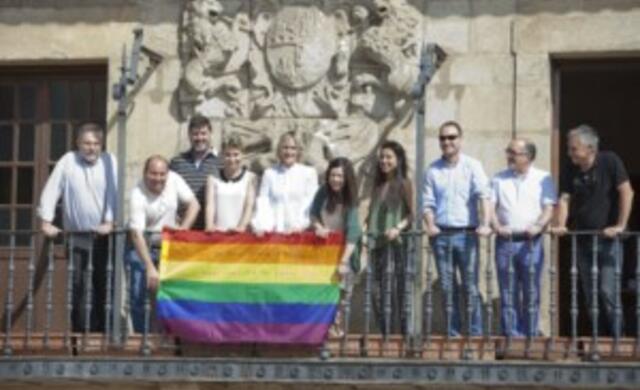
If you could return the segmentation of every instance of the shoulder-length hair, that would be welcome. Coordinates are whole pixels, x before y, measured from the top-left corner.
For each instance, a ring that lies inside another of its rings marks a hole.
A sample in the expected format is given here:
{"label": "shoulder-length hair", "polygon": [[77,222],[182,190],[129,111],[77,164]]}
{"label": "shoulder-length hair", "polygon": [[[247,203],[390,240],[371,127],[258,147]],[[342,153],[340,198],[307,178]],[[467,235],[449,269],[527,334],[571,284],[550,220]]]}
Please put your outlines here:
{"label": "shoulder-length hair", "polygon": [[[332,214],[338,204],[342,204],[345,212],[352,207],[356,207],[358,202],[357,197],[357,183],[353,166],[349,159],[343,157],[339,157],[330,161],[325,174],[325,185],[327,189],[327,211]],[[342,168],[344,179],[344,185],[340,194],[333,191],[329,185],[329,179],[331,172],[335,168]]]}
{"label": "shoulder-length hair", "polygon": [[395,141],[385,141],[380,147],[380,154],[385,149],[389,150],[396,156],[397,162],[397,166],[394,172],[389,177],[383,173],[378,160],[374,182],[373,197],[374,200],[380,200],[381,187],[388,182],[388,186],[386,195],[381,204],[388,209],[396,209],[402,202],[410,211],[412,207],[411,202],[411,185],[408,179],[408,164],[405,150],[402,145]]}

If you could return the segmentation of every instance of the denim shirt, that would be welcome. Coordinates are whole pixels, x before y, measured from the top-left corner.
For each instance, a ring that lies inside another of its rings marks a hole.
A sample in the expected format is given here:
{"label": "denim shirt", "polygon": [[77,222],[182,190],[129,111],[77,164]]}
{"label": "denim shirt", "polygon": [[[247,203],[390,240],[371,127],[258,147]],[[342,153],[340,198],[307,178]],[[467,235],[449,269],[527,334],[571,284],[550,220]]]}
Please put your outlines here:
{"label": "denim shirt", "polygon": [[488,179],[479,160],[461,154],[456,164],[451,164],[442,157],[431,164],[425,173],[423,189],[423,197],[424,201],[423,212],[432,211],[435,217],[435,224],[441,227],[476,227],[478,223],[478,199],[489,198],[490,191]]}

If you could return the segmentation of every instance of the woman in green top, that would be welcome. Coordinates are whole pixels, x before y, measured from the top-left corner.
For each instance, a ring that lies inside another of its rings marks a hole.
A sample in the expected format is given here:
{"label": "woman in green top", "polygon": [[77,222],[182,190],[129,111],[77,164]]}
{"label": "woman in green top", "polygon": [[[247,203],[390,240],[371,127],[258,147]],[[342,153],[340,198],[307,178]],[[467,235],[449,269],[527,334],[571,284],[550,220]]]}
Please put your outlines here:
{"label": "woman in green top", "polygon": [[381,146],[367,222],[368,237],[372,240],[370,247],[371,251],[372,269],[375,280],[373,287],[373,307],[381,332],[385,335],[399,330],[406,333],[406,321],[404,309],[405,275],[406,256],[404,254],[401,232],[410,226],[413,213],[413,185],[407,176],[408,168],[405,150],[397,141],[386,141]]}
{"label": "woman in green top", "polygon": [[332,331],[333,335],[340,336],[344,334],[341,323],[342,313],[350,297],[353,278],[353,274],[360,269],[359,256],[359,242],[362,234],[358,216],[357,187],[354,170],[350,161],[345,158],[336,158],[330,162],[325,175],[325,184],[317,191],[311,206],[311,221],[316,234],[321,237],[326,237],[332,231],[339,231],[345,234],[346,241],[339,266],[338,271],[341,281],[341,300]]}

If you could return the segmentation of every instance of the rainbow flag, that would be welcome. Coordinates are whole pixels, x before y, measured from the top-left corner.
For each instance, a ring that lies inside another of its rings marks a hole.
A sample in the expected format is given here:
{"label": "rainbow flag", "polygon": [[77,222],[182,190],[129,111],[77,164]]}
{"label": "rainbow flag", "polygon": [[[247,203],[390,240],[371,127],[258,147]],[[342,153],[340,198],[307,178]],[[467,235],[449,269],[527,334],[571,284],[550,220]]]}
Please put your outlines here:
{"label": "rainbow flag", "polygon": [[159,321],[169,333],[191,341],[209,343],[242,343],[246,342],[320,345],[326,338],[329,326],[334,322],[340,292],[336,271],[344,241],[343,234],[333,234],[324,240],[309,232],[288,235],[270,234],[259,237],[249,234],[235,234],[164,230],[160,264],[160,285],[157,297],[157,313]]}

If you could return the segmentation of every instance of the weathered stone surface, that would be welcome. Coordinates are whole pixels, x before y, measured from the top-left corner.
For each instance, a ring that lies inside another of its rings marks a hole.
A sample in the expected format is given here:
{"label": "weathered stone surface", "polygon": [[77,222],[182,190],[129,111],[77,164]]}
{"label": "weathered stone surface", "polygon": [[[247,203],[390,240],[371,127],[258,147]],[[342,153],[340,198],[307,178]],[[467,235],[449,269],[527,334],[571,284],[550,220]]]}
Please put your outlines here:
{"label": "weathered stone surface", "polygon": [[596,15],[584,14],[570,16],[543,16],[518,19],[515,27],[516,39],[516,48],[517,52],[534,53],[572,53],[600,51],[632,50],[638,47],[637,32],[637,27],[640,23],[640,8],[638,11],[622,12],[608,12]]}
{"label": "weathered stone surface", "polygon": [[436,42],[449,53],[465,53],[469,51],[470,43],[470,23],[468,19],[456,17],[440,19],[430,18],[425,29],[425,41],[430,42]]}
{"label": "weathered stone surface", "polygon": [[522,86],[517,89],[517,123],[518,129],[539,129],[550,128],[550,115],[552,107],[551,104],[551,93],[550,84],[540,84],[542,85]]}
{"label": "weathered stone surface", "polygon": [[511,125],[511,118],[512,110],[511,106],[512,98],[512,91],[510,87],[506,87],[484,85],[480,86],[466,86],[460,104],[459,119],[470,131],[481,131],[487,129],[509,129]]}
{"label": "weathered stone surface", "polygon": [[451,59],[450,66],[450,76],[448,81],[452,84],[469,86],[476,85],[480,85],[503,86],[507,84],[511,84],[513,79],[513,69],[512,58],[509,54],[503,53],[504,54],[485,55],[479,54],[473,55],[457,56]]}
{"label": "weathered stone surface", "polygon": [[547,85],[551,84],[549,78],[551,74],[551,60],[548,55],[542,54],[517,54],[517,80],[518,86],[528,85],[532,86],[544,84]]}
{"label": "weathered stone surface", "polygon": [[474,53],[508,53],[510,49],[511,43],[510,34],[512,18],[507,16],[499,17],[479,15],[471,23],[470,29],[471,49]]}

